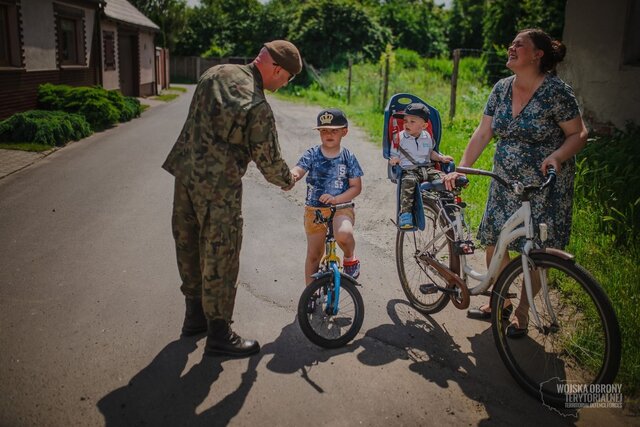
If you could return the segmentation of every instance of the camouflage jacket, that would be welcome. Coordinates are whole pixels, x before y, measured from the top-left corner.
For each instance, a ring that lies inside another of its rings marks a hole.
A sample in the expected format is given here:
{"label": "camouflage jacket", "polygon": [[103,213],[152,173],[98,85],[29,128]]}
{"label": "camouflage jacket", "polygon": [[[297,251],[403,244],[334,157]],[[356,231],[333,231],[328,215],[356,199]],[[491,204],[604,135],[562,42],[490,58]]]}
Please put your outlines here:
{"label": "camouflage jacket", "polygon": [[283,187],[293,184],[289,167],[281,157],[273,113],[265,98],[261,74],[253,64],[245,65],[224,64],[210,68],[200,78],[192,100],[187,118],[179,137],[162,167],[179,180],[190,190],[192,197],[240,210],[242,191],[241,177],[245,174],[249,162],[253,160],[266,179],[273,184]]}

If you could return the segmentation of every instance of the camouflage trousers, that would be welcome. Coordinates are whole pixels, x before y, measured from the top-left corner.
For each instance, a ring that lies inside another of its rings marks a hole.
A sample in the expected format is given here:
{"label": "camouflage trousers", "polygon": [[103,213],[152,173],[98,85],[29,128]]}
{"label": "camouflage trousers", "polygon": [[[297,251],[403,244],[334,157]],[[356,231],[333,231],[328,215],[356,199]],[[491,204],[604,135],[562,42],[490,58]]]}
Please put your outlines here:
{"label": "camouflage trousers", "polygon": [[441,178],[445,175],[440,171],[431,167],[417,167],[414,169],[407,169],[403,170],[402,175],[400,193],[400,214],[405,213],[411,213],[414,205],[416,186],[420,183]]}
{"label": "camouflage trousers", "polygon": [[208,319],[222,319],[230,321],[233,313],[237,287],[237,278],[239,270],[239,256],[241,247],[243,219],[239,210],[230,208],[228,204],[218,205],[205,200],[197,200],[189,190],[176,178],[172,220],[172,229],[175,242],[179,273],[182,281],[181,290],[185,296],[202,297],[204,312]]}

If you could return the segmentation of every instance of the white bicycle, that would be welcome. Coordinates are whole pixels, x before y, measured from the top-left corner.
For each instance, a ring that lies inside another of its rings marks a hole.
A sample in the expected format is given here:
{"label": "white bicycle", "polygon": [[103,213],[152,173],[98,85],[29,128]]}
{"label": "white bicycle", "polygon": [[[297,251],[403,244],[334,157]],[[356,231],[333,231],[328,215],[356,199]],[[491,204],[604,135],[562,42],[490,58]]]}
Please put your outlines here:
{"label": "white bicycle", "polygon": [[[620,364],[621,348],[619,325],[609,299],[595,279],[566,252],[551,248],[539,248],[534,242],[535,234],[531,213],[530,196],[555,183],[556,173],[550,168],[545,182],[536,186],[525,186],[519,182],[510,183],[490,171],[459,167],[457,172],[489,176],[508,188],[522,203],[521,207],[508,219],[500,233],[491,262],[486,272],[477,272],[467,261],[467,256],[474,252],[474,245],[464,218],[464,204],[460,198],[461,187],[448,192],[440,181],[421,184],[426,226],[424,231],[398,232],[396,242],[396,259],[399,276],[403,290],[412,305],[424,314],[433,314],[443,309],[450,301],[459,309],[467,309],[472,295],[491,295],[492,331],[499,354],[515,380],[529,393],[559,406],[569,401],[572,388],[563,386],[567,383],[594,384],[611,384],[615,378]],[[525,243],[519,255],[500,271],[509,244],[523,236]],[[517,338],[507,336],[507,328],[517,314],[522,334]],[[544,223],[538,227],[540,241],[546,241],[548,229]],[[486,291],[494,284],[492,295]],[[478,282],[470,288],[471,281]]]}

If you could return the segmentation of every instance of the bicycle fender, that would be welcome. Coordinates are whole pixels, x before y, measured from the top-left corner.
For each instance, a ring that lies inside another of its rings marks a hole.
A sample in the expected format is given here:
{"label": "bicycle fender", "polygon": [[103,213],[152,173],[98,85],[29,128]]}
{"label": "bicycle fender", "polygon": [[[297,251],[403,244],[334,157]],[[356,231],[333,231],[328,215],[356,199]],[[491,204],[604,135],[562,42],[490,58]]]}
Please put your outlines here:
{"label": "bicycle fender", "polygon": [[556,256],[565,260],[570,261],[575,261],[575,256],[572,254],[562,250],[554,248],[544,248],[540,249],[532,249],[529,254],[541,253]]}

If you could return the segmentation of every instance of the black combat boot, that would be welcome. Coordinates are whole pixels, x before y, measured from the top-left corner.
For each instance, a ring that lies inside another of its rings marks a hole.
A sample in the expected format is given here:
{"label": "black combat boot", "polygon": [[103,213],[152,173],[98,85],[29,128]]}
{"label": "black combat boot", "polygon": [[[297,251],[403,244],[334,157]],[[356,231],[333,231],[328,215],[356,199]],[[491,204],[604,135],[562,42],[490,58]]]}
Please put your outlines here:
{"label": "black combat boot", "polygon": [[229,322],[221,319],[208,320],[208,331],[205,352],[206,355],[223,355],[235,357],[244,357],[260,352],[260,347],[256,340],[246,340],[234,333],[231,328]]}
{"label": "black combat boot", "polygon": [[186,309],[184,321],[182,329],[182,336],[193,336],[207,331],[207,320],[204,313],[202,303],[202,299],[197,297],[185,297]]}

